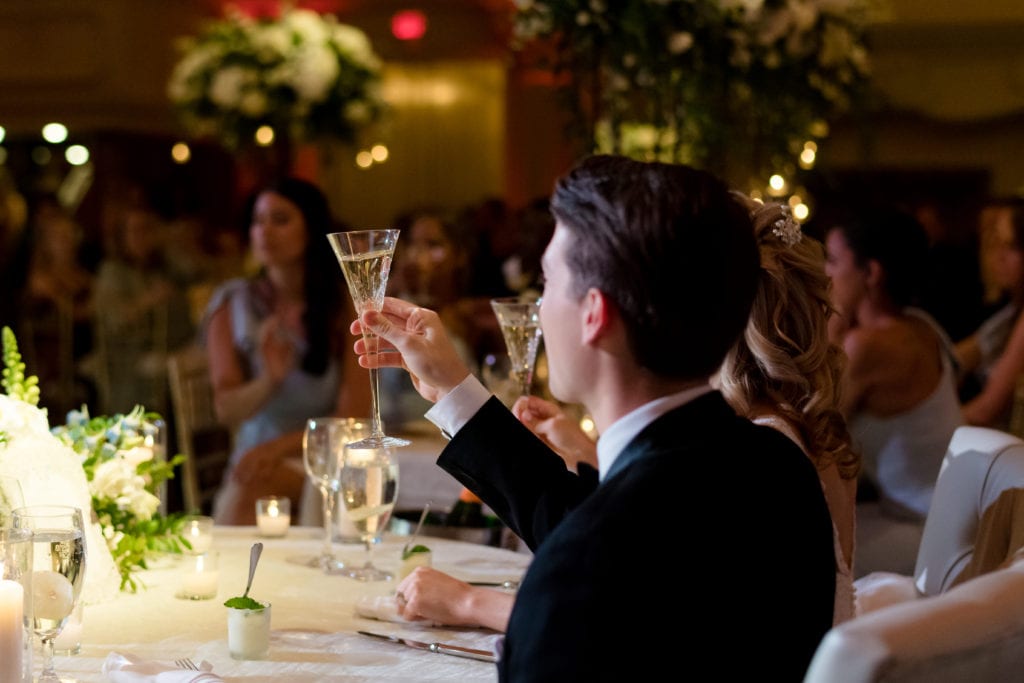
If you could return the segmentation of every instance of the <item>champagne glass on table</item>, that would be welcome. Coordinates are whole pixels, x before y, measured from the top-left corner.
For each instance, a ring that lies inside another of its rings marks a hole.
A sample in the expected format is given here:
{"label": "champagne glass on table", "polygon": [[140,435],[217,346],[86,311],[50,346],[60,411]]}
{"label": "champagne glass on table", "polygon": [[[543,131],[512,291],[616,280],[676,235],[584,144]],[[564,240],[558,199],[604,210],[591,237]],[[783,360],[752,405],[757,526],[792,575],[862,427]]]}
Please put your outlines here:
{"label": "champagne glass on table", "polygon": [[84,581],[86,552],[83,516],[80,508],[67,506],[29,506],[16,509],[13,514],[14,528],[31,529],[33,536],[33,566],[32,585],[33,629],[42,642],[43,666],[37,683],[68,683],[71,679],[57,675],[53,667],[53,642],[61,632],[80,599]]}
{"label": "champagne glass on table", "polygon": [[511,365],[511,376],[515,381],[521,397],[529,395],[533,380],[533,374],[542,333],[539,319],[540,297],[499,297],[491,300],[491,306],[498,320],[507,349]]}
{"label": "champagne glass on table", "polygon": [[398,464],[391,447],[362,447],[357,442],[345,445],[340,476],[340,497],[347,510],[348,517],[360,534],[366,548],[366,561],[363,567],[351,568],[344,572],[348,576],[363,581],[376,581],[392,579],[393,575],[372,565],[372,550],[374,545],[379,542],[391,516],[397,498],[398,486]]}
{"label": "champagne glass on table", "polygon": [[[327,236],[341,268],[358,315],[368,311],[381,311],[394,252],[400,231],[396,229],[377,229],[331,233]],[[372,413],[371,435],[359,442],[362,447],[393,447],[410,445],[408,440],[384,434],[380,415],[379,388],[379,369],[371,368],[369,372],[371,387]],[[376,354],[378,341],[377,336],[364,330],[363,337],[369,354]]]}
{"label": "champagne glass on table", "polygon": [[307,420],[303,438],[303,458],[305,470],[312,483],[321,492],[324,530],[323,549],[319,555],[298,560],[307,566],[320,567],[327,573],[335,573],[345,568],[344,563],[335,557],[332,544],[334,511],[338,495],[341,460],[345,444],[366,437],[370,434],[370,423],[369,419],[330,417],[315,417]]}

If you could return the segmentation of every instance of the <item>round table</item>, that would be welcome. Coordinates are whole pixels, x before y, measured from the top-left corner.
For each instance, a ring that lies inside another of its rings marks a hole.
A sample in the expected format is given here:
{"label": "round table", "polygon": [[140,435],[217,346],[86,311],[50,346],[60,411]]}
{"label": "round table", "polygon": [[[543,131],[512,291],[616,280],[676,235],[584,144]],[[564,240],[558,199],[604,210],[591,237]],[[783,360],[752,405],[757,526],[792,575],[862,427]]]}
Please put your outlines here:
{"label": "round table", "polygon": [[[86,683],[105,681],[100,669],[110,651],[167,662],[184,657],[211,662],[214,672],[228,680],[272,681],[276,683],[322,681],[398,681],[421,680],[496,681],[495,664],[423,651],[356,634],[357,629],[397,635],[428,641],[443,641],[480,649],[492,649],[500,634],[486,629],[434,628],[358,617],[354,608],[361,597],[392,593],[396,580],[365,583],[294,563],[321,551],[322,530],[314,527],[292,527],[284,538],[261,538],[255,527],[215,527],[212,550],[219,554],[219,586],[216,599],[193,601],[174,597],[189,563],[189,556],[169,556],[139,576],[144,587],[134,594],[122,593],[113,601],[84,606],[82,653],[54,658],[57,672]],[[250,547],[258,540],[265,544],[250,596],[272,604],[271,650],[266,661],[234,661],[228,653],[225,599],[242,594],[247,578]],[[431,547],[435,567],[468,581],[500,581],[520,578],[531,559],[529,555],[500,548],[427,536],[419,541]],[[399,568],[401,548],[408,539],[403,536],[388,536],[373,552],[375,565],[395,572]],[[336,554],[347,562],[362,563],[365,554],[362,545],[335,545]]]}

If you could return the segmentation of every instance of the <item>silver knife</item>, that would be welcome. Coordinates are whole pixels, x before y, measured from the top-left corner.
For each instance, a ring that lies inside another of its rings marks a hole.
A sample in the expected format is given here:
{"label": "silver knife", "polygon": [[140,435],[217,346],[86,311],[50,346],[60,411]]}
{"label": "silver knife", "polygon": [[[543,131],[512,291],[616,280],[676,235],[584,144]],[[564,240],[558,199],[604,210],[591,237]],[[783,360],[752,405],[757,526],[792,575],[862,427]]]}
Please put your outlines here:
{"label": "silver knife", "polygon": [[417,649],[460,657],[495,663],[497,659],[493,652],[437,642],[429,643],[395,636],[364,631],[359,630],[359,634],[382,639]]}

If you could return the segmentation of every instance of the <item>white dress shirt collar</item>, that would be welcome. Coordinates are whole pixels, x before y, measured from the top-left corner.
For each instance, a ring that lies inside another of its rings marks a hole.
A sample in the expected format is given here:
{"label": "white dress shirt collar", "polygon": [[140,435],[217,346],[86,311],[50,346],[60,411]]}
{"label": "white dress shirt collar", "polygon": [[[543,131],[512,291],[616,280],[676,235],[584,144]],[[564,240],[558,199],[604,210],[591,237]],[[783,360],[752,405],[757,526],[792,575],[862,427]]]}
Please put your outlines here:
{"label": "white dress shirt collar", "polygon": [[711,391],[712,387],[707,384],[686,389],[680,392],[662,397],[649,402],[618,419],[603,432],[597,442],[597,453],[600,479],[603,480],[615,461],[628,444],[646,427],[660,416]]}

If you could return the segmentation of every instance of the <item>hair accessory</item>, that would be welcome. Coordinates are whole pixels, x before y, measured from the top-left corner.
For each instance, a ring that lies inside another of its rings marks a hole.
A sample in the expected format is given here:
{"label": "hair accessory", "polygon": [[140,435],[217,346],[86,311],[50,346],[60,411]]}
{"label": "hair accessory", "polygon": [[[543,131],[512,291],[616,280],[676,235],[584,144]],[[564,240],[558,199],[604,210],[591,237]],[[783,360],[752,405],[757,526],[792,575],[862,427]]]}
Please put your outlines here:
{"label": "hair accessory", "polygon": [[773,222],[772,233],[788,246],[794,245],[800,242],[802,238],[802,234],[801,227],[792,216],[789,207],[785,205],[779,205],[783,217]]}

